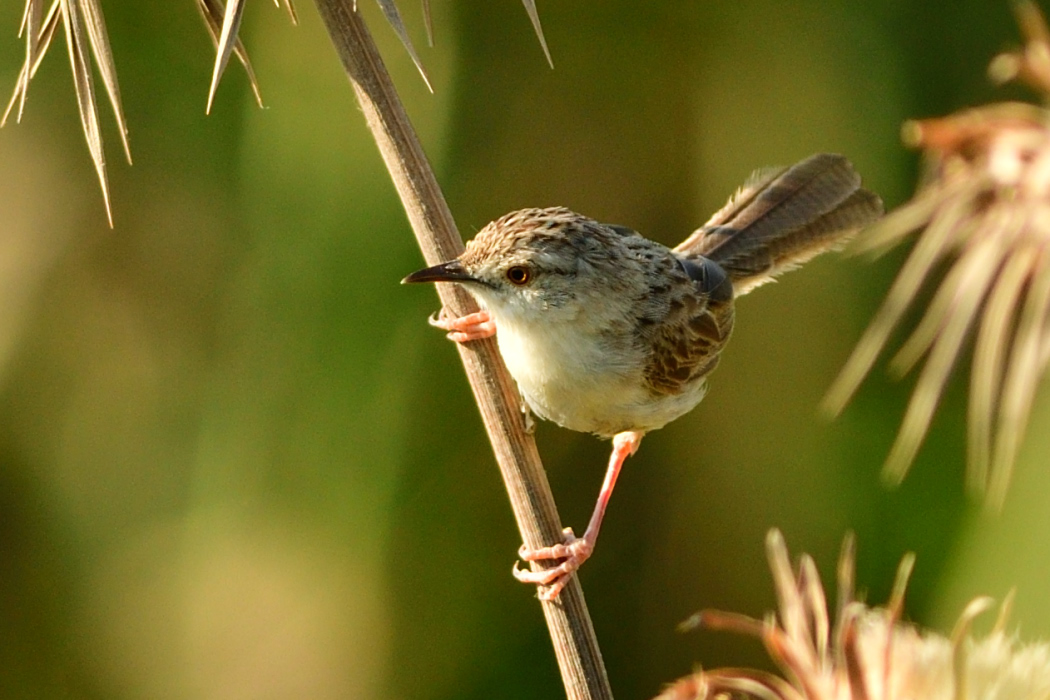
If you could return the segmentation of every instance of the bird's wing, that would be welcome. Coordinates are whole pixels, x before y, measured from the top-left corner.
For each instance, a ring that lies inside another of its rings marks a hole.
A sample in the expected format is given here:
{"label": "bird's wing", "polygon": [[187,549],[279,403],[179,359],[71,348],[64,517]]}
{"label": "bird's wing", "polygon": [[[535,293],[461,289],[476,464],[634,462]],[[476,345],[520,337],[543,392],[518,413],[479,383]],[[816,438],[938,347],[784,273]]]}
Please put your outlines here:
{"label": "bird's wing", "polygon": [[728,339],[733,325],[734,312],[732,297],[712,298],[700,291],[696,283],[674,286],[669,297],[666,314],[661,321],[653,326],[647,339],[651,352],[644,375],[648,388],[656,394],[669,395],[678,394],[702,378],[716,367],[721,350]]}

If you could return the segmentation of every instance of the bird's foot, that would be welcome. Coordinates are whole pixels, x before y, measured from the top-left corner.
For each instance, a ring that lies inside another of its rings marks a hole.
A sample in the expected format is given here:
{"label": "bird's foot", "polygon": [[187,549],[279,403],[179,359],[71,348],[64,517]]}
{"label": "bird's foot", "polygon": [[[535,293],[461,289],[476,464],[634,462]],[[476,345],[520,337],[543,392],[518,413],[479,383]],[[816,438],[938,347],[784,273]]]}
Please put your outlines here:
{"label": "bird's foot", "polygon": [[448,331],[446,337],[452,341],[460,343],[494,336],[496,332],[496,327],[489,313],[483,310],[460,317],[450,318],[443,307],[438,314],[431,315],[428,319],[428,323],[432,326]]}
{"label": "bird's foot", "polygon": [[567,583],[572,574],[588,559],[593,551],[593,542],[586,536],[578,539],[571,528],[563,529],[564,543],[533,549],[522,545],[518,555],[525,561],[539,561],[555,559],[564,559],[559,565],[541,571],[519,570],[516,563],[512,574],[519,581],[548,587],[539,593],[541,599],[548,601],[555,599]]}

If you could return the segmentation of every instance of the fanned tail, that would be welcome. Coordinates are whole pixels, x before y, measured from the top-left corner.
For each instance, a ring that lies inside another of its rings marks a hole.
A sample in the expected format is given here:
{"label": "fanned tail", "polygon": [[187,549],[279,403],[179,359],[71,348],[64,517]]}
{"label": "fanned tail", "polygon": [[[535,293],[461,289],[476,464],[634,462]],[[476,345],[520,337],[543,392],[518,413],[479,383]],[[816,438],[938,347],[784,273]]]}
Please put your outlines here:
{"label": "fanned tail", "polygon": [[847,159],[837,154],[816,154],[789,168],[758,170],[720,211],[674,250],[686,257],[703,256],[716,262],[726,271],[733,282],[735,296],[739,296],[822,253],[842,246],[861,228],[876,220],[883,212],[882,202],[877,195],[861,187],[861,179]]}

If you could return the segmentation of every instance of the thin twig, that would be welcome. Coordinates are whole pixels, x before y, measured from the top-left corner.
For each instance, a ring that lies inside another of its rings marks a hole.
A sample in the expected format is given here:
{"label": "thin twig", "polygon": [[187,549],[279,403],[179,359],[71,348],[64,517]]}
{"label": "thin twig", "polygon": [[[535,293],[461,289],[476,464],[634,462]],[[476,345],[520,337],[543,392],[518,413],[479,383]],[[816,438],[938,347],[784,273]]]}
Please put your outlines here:
{"label": "thin twig", "polygon": [[[366,119],[393,180],[428,265],[450,260],[464,248],[451,214],[389,76],[362,18],[343,0],[316,0],[317,7],[351,82]],[[561,542],[562,536],[560,519],[533,439],[526,431],[515,388],[491,339],[457,345],[501,471],[525,545],[535,548]],[[612,694],[579,582],[575,576],[555,601],[542,603],[569,700],[611,700]],[[438,285],[442,303],[456,316],[472,312],[478,308],[467,294],[453,285]]]}

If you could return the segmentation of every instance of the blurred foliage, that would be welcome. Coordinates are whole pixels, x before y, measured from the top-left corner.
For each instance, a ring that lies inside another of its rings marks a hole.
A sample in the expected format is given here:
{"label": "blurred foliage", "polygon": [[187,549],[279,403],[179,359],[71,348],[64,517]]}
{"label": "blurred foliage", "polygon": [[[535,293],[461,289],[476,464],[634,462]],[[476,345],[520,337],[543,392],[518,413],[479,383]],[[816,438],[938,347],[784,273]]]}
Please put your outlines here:
{"label": "blurred foliage", "polygon": [[[405,219],[314,10],[301,3],[298,28],[264,2],[247,9],[240,34],[252,56],[266,109],[258,110],[242,71],[227,74],[209,118],[203,115],[215,53],[192,3],[108,3],[105,8],[136,165],[109,164],[115,230],[109,231],[78,119],[68,66],[50,59],[37,74],[22,123],[0,133],[0,641],[0,698],[534,698],[560,695],[557,672],[534,594],[509,577],[518,537],[456,353],[424,320],[437,303],[431,290],[399,288],[398,279],[422,264]],[[996,3],[806,0],[799,2],[554,2],[539,8],[556,69],[550,70],[519,3],[459,0],[433,5],[436,47],[420,51],[436,91],[430,96],[377,7],[363,3],[465,236],[511,208],[561,204],[673,245],[704,220],[756,166],[789,163],[817,151],[842,151],[892,207],[910,196],[918,168],[897,138],[901,122],[1016,94],[987,84],[986,61],[1019,36],[1008,8]],[[702,606],[760,614],[774,607],[762,539],[772,524],[822,564],[833,561],[845,529],[858,531],[858,584],[883,601],[903,551],[918,553],[907,614],[948,625],[969,598],[1019,588],[1014,612],[1027,636],[1050,636],[1047,498],[1050,402],[1039,399],[1003,515],[991,514],[963,496],[965,387],[955,382],[909,477],[897,490],[884,490],[877,475],[898,426],[909,386],[873,376],[840,421],[825,423],[815,408],[883,294],[901,257],[897,253],[877,262],[828,256],[745,299],[734,338],[699,409],[648,439],[623,472],[597,551],[581,574],[616,695],[647,698],[695,665],[765,665],[757,643],[711,633],[679,635],[674,625]],[[597,439],[541,424],[538,439],[566,524],[586,522],[609,449]],[[18,2],[0,5],[0,84],[14,86],[21,63]],[[426,44],[419,8],[404,6],[405,21],[418,46]]]}

